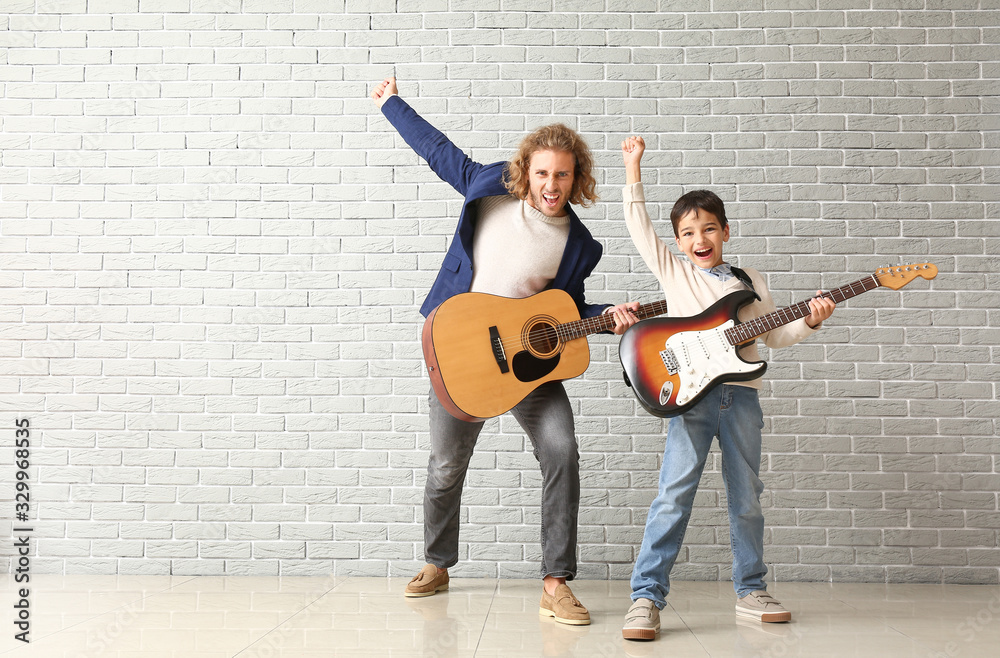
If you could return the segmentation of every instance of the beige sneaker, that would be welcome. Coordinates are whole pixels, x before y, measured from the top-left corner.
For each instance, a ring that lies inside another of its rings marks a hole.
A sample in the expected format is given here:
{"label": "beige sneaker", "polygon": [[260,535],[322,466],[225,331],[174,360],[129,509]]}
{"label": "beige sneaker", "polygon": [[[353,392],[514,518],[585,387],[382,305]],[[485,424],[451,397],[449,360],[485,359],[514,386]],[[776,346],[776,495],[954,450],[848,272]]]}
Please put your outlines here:
{"label": "beige sneaker", "polygon": [[765,590],[756,590],[738,600],[736,606],[736,615],[753,618],[763,622],[787,622],[791,620],[791,613],[787,610]]}
{"label": "beige sneaker", "polygon": [[440,591],[446,591],[449,587],[449,576],[447,571],[438,572],[438,568],[434,565],[428,563],[407,585],[404,592],[405,597],[423,597],[433,595]]}
{"label": "beige sneaker", "polygon": [[660,629],[659,610],[652,600],[641,598],[633,602],[626,615],[622,633],[624,639],[635,640],[654,640]]}
{"label": "beige sneaker", "polygon": [[572,625],[587,625],[591,623],[589,612],[575,597],[568,585],[561,584],[556,587],[555,595],[550,595],[543,590],[539,611],[540,616],[554,617],[557,622]]}

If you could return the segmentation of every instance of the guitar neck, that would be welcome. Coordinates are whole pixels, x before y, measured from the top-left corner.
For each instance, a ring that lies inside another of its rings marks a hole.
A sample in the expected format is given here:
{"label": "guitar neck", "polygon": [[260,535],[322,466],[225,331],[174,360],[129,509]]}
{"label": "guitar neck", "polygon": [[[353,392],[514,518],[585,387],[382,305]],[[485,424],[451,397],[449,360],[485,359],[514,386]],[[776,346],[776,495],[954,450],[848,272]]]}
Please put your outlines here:
{"label": "guitar neck", "polygon": [[[561,324],[556,327],[558,336],[561,341],[573,340],[590,334],[613,330],[615,323],[614,316],[610,314],[602,314],[597,316]],[[667,313],[667,304],[665,300],[640,305],[635,314],[639,321]]]}
{"label": "guitar neck", "polygon": [[[739,324],[725,331],[727,339],[732,345],[742,345],[773,329],[812,314],[807,300]],[[876,275],[870,275],[862,279],[829,291],[820,296],[831,299],[835,302],[839,303],[867,291],[875,289],[881,285]]]}

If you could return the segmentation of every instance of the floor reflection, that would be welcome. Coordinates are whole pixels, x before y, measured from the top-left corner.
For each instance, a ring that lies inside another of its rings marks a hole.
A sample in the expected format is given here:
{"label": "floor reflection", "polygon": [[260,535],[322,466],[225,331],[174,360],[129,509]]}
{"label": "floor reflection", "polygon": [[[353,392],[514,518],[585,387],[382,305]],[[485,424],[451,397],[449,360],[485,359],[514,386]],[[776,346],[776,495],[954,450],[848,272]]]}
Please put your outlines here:
{"label": "floor reflection", "polygon": [[591,610],[591,626],[569,626],[538,616],[541,581],[455,578],[448,592],[417,599],[401,596],[406,579],[338,577],[33,576],[30,594],[30,645],[14,639],[16,584],[10,575],[1,578],[0,609],[7,610],[7,633],[0,637],[0,655],[52,658],[135,658],[140,657],[229,658],[415,656],[442,658],[533,656],[549,657],[664,656],[869,656],[876,657],[946,656],[950,658],[994,655],[1000,643],[1000,590],[997,586],[780,583],[769,588],[795,615],[789,624],[765,624],[734,616],[735,596],[729,583],[675,581],[667,608],[661,612],[662,631],[658,639],[647,643],[621,640],[620,626],[630,601],[627,581],[573,581],[574,594]]}

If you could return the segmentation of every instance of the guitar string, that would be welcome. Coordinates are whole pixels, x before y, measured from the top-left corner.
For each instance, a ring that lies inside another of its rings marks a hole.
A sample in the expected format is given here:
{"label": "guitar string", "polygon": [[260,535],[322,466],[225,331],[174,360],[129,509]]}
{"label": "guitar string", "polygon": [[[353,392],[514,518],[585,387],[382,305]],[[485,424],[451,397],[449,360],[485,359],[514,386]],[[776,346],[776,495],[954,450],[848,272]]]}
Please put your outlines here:
{"label": "guitar string", "polygon": [[[593,321],[592,317],[583,320],[551,326],[541,329],[529,330],[526,335],[529,344],[535,341],[550,341],[554,339],[558,341],[571,340],[599,331],[608,329],[606,320],[599,320]],[[516,336],[500,337],[500,344],[505,347],[517,344],[523,344],[524,333]],[[565,328],[568,324],[578,324],[581,329],[569,329]]]}
{"label": "guitar string", "polygon": [[[803,301],[738,325],[724,332],[741,338],[741,342],[745,342],[767,331],[809,314],[808,301]],[[601,325],[608,324],[605,318],[587,318],[539,330],[532,330],[527,333],[528,342],[573,339],[601,330]],[[867,278],[842,286],[821,295],[832,299],[838,303],[879,286],[876,276],[874,274]],[[506,349],[512,345],[522,345],[524,335],[513,337],[502,337],[499,344]],[[574,330],[560,330],[570,325],[579,325],[586,328],[580,335],[574,335]],[[755,326],[767,327],[762,331],[756,331],[751,334]],[[664,304],[666,302],[652,302],[648,307]],[[866,281],[872,279],[873,287],[868,289]],[[645,311],[647,307],[642,305],[640,312]],[[775,322],[775,318],[781,318],[782,322]],[[848,291],[853,292],[850,296],[844,295]],[[859,293],[855,287],[861,288]]]}
{"label": "guitar string", "polygon": [[[742,338],[741,342],[745,342],[779,326],[808,315],[810,311],[807,300],[750,320],[726,331],[727,336]],[[529,344],[535,341],[555,341],[572,340],[599,331],[608,329],[608,318],[601,316],[596,318],[588,318],[547,327],[540,330],[530,330],[527,334]],[[864,292],[877,288],[880,284],[875,273],[860,280],[829,291],[818,296],[829,298],[838,303]],[[513,337],[500,337],[500,346],[506,348],[512,345],[523,345],[524,334]],[[639,312],[643,313],[656,307],[666,306],[664,300],[640,306]],[[662,314],[665,308],[646,317],[651,317]],[[754,327],[767,327],[762,331],[754,331]],[[583,329],[567,329],[572,325]],[[775,323],[776,319],[783,320]],[[868,287],[870,281],[872,287]]]}
{"label": "guitar string", "polygon": [[[595,332],[609,329],[613,327],[613,317],[602,315],[559,324],[554,326],[550,325],[543,329],[529,330],[526,336],[522,333],[515,336],[499,337],[500,346],[505,349],[512,346],[525,345],[523,338],[528,337],[528,345],[538,341],[550,341],[555,340],[559,342],[576,339]],[[666,311],[666,301],[658,301],[639,306],[638,313],[644,319],[661,314]],[[579,328],[568,329],[572,325]]]}
{"label": "guitar string", "polygon": [[[769,330],[810,314],[808,301],[803,301],[741,324],[727,331],[747,340]],[[531,330],[527,333],[528,342],[573,339],[601,330],[608,322],[608,318],[587,318],[541,329]],[[831,299],[836,302],[841,302],[860,293],[855,289],[860,287],[860,292],[865,292],[879,286],[876,277],[872,275],[873,288],[867,288],[868,278],[854,282],[820,295]],[[500,345],[506,348],[514,344],[523,344],[524,334],[513,337],[500,337]],[[748,335],[748,330],[753,330],[755,326],[764,326],[765,330],[752,336]],[[571,325],[582,327],[583,331],[579,336],[575,336],[576,330],[566,328]],[[640,312],[646,311],[646,307],[640,307]],[[848,297],[845,293],[849,292],[854,293]],[[648,306],[660,304],[654,303]]]}
{"label": "guitar string", "polygon": [[[810,309],[806,300],[748,321],[726,331],[727,336],[732,340],[738,340],[732,344],[740,344],[748,341],[769,330],[810,314]],[[839,303],[859,294],[880,287],[877,277],[873,275],[825,293],[819,296],[830,298]],[[783,318],[782,322],[775,322],[775,318]],[[765,327],[758,332],[757,327]]]}

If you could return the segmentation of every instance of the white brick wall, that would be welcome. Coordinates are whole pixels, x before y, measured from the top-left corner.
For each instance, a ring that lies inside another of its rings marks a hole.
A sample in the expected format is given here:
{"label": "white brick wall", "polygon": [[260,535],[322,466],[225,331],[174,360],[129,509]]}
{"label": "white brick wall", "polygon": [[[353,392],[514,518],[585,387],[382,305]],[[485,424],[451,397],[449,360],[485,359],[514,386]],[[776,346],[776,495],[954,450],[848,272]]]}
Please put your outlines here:
{"label": "white brick wall", "polygon": [[[621,224],[619,140],[634,132],[647,139],[646,190],[659,217],[684,190],[708,186],[726,199],[735,227],[729,247],[737,262],[767,271],[779,305],[855,280],[883,264],[934,261],[941,275],[895,292],[875,291],[848,302],[817,338],[769,356],[765,466],[768,560],[777,579],[998,583],[998,415],[1000,265],[1000,3],[996,0],[631,0],[418,0],[7,0],[0,15],[0,426],[4,456],[11,454],[16,417],[33,424],[34,569],[60,573],[307,574],[409,575],[422,561],[421,498],[428,437],[418,309],[450,239],[461,200],[410,152],[366,97],[373,83],[395,71],[405,98],[481,162],[506,158],[526,130],[560,119],[583,132],[598,156],[602,203],[580,213],[607,251],[588,288],[591,301],[654,300],[659,293]],[[587,376],[570,383],[585,469],[580,553],[583,578],[628,576],[657,477],[665,423],[640,411],[622,382],[614,338],[595,337]],[[539,474],[517,425],[508,417],[488,423],[468,478],[460,575],[534,576],[537,572]],[[730,555],[717,453],[712,454],[677,576],[727,579]],[[8,529],[13,495],[7,458],[0,497]]]}

